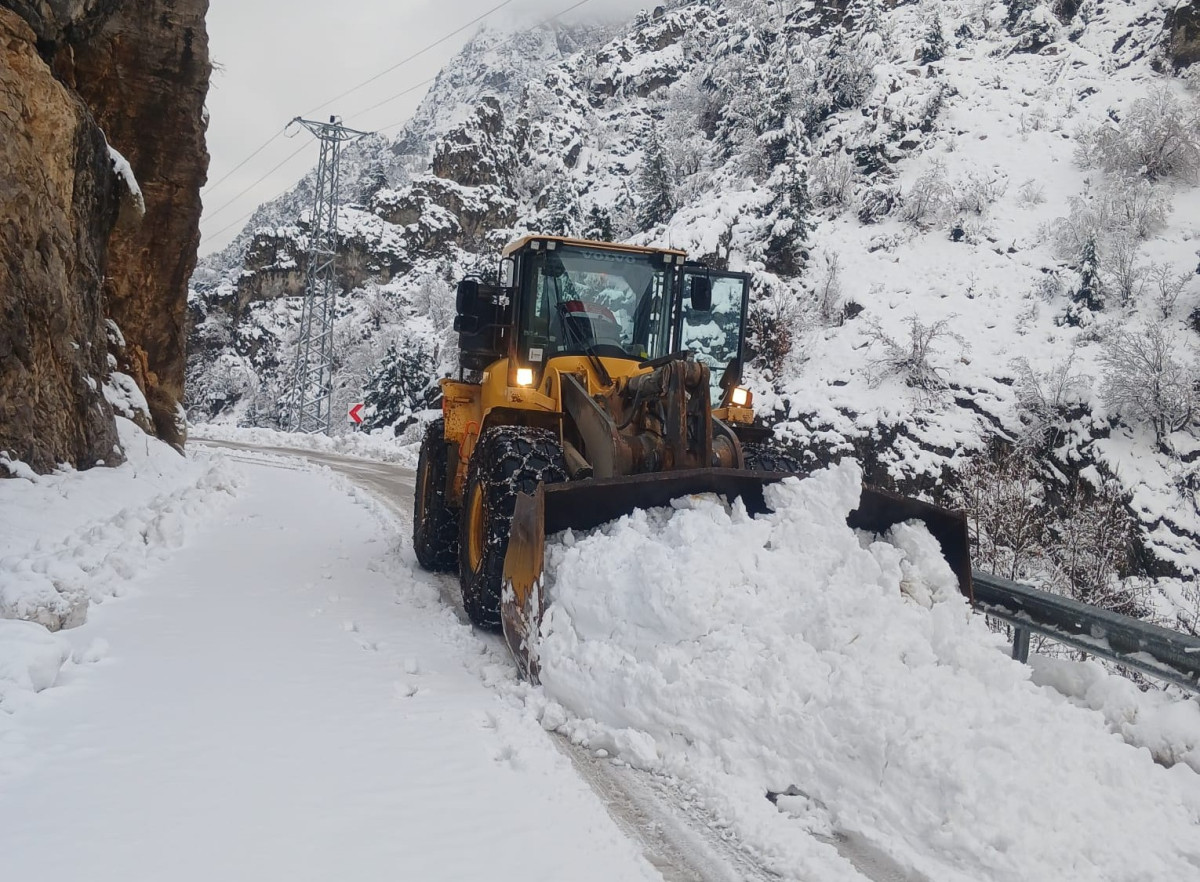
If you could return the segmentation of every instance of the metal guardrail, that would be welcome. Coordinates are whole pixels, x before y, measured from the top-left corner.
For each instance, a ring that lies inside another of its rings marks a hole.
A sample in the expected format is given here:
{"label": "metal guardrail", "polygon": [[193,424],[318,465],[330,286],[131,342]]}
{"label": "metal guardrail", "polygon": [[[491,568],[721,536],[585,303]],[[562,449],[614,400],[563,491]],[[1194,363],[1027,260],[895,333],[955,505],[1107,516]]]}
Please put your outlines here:
{"label": "metal guardrail", "polygon": [[973,571],[974,606],[979,611],[1010,623],[1014,628],[1013,659],[1028,661],[1030,633],[1037,633],[1080,650],[1132,668],[1200,694],[1200,639],[989,574]]}

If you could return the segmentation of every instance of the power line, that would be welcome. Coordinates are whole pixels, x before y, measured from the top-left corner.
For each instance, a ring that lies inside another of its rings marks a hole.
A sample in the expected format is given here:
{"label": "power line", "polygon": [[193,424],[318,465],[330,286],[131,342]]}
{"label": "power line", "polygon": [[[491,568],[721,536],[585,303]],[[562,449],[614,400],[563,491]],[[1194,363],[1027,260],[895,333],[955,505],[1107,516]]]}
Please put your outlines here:
{"label": "power line", "polygon": [[296,156],[308,146],[308,142],[305,142],[286,158],[241,191],[221,206],[205,216],[205,220],[211,221],[211,219],[220,213],[262,182],[268,177]]}
{"label": "power line", "polygon": [[[363,82],[332,98],[305,114],[307,116],[360,89],[400,67],[448,40],[502,8],[510,4],[514,0],[503,0],[503,1],[464,25],[423,48]],[[207,193],[219,186],[258,155],[286,131],[286,127],[275,133],[265,142],[218,180],[206,186],[201,193]],[[433,80],[426,80],[425,82],[394,97],[398,97]]]}
{"label": "power line", "polygon": [[308,116],[351,94],[411,61],[450,39],[502,8],[512,3],[514,0],[503,0],[500,3],[455,30],[405,58],[383,71],[321,104],[304,114]]}
{"label": "power line", "polygon": [[[364,115],[376,109],[392,102],[416,90],[433,82],[437,77],[435,76],[407,88],[353,115],[356,117]],[[395,125],[386,127],[391,129]]]}
{"label": "power line", "polygon": [[206,186],[202,191],[201,195],[209,192],[217,187],[253,159],[286,131],[286,126],[276,132],[265,142],[218,180]]}
{"label": "power line", "polygon": [[[413,86],[407,88],[351,116],[356,117],[364,115],[414,91],[419,88],[433,82],[437,78],[435,76]],[[561,17],[591,2],[591,0],[578,0],[575,3],[557,13],[547,16],[539,21],[535,27],[545,24]],[[376,128],[376,132],[383,131],[403,125],[407,120]]]}
{"label": "power line", "polygon": [[[441,44],[513,2],[513,0],[503,0],[495,6],[453,31],[363,82],[317,106],[305,115],[311,114],[375,81]],[[245,195],[301,152],[306,145],[302,146],[214,211],[204,216],[204,221],[208,221]],[[287,131],[285,126],[219,180],[205,188],[204,192],[208,192],[226,180]],[[407,88],[359,112],[354,116],[361,116],[415,91],[433,82],[438,77],[434,76]],[[544,24],[559,18],[587,4],[592,0],[578,0],[566,8],[542,19],[538,24]],[[215,238],[237,224],[253,215],[255,208],[211,235]],[[406,120],[375,130],[383,131],[403,125]]]}

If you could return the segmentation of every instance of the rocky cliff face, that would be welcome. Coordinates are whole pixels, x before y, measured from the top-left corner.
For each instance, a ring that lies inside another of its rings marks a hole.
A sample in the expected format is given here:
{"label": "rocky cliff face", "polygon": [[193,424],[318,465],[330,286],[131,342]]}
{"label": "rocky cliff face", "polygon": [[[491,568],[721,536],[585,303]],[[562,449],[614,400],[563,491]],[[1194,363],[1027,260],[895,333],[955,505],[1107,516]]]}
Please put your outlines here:
{"label": "rocky cliff face", "polygon": [[[195,263],[200,209],[199,190],[207,174],[203,108],[210,70],[204,21],[208,0],[0,0],[3,25],[0,58],[0,148],[6,175],[0,193],[0,297],[0,449],[42,471],[64,461],[80,467],[120,460],[111,410],[102,391],[120,372],[132,377],[147,398],[154,427],[168,441],[181,445],[184,437],[179,407],[184,382],[186,284]],[[109,144],[127,159],[141,192],[116,172]],[[109,354],[110,340],[124,343]]]}
{"label": "rocky cliff face", "polygon": [[80,99],[56,80],[37,50],[35,32],[16,14],[0,8],[0,167],[5,170],[0,186],[0,446],[42,472],[66,461],[85,468],[100,462],[121,462],[112,412],[101,391],[101,381],[107,372],[102,284],[109,234],[118,218],[117,182],[102,134]]}
{"label": "rocky cliff face", "polygon": [[196,263],[201,205],[198,194],[206,179],[209,159],[205,144],[204,103],[211,71],[204,20],[209,0],[134,0],[120,4],[121,12],[108,18],[93,37],[74,50],[75,85],[113,146],[128,159],[144,195],[145,217],[141,224],[119,226],[111,239],[105,291],[110,316],[118,323],[135,357],[130,366],[145,362],[144,373],[135,376],[146,395],[158,436],[178,446],[185,439],[180,403],[183,397],[186,340],[184,326],[188,280]]}

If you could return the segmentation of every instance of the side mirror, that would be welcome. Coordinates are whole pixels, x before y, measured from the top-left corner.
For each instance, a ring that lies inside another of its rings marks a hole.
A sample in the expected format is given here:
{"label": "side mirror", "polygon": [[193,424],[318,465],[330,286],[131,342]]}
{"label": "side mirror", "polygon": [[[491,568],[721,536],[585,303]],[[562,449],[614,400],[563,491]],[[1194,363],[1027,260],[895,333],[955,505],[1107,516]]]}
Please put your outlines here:
{"label": "side mirror", "polygon": [[453,322],[453,331],[464,334],[474,334],[479,332],[481,328],[481,322],[479,316],[470,314],[461,314],[456,316]]}
{"label": "side mirror", "polygon": [[710,312],[712,308],[712,284],[709,278],[701,276],[692,276],[691,281],[690,306],[694,310],[702,312]]}
{"label": "side mirror", "polygon": [[456,309],[459,314],[473,314],[479,298],[479,284],[477,280],[468,279],[458,282],[456,297]]}
{"label": "side mirror", "polygon": [[500,284],[502,288],[513,288],[515,280],[515,262],[513,258],[505,258],[501,261]]}

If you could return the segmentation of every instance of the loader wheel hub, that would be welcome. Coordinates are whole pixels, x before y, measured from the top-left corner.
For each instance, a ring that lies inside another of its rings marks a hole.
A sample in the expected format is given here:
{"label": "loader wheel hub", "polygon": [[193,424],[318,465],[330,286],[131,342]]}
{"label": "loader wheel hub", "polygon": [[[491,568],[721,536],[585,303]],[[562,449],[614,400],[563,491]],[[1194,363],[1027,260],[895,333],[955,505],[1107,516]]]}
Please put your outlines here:
{"label": "loader wheel hub", "polygon": [[470,498],[467,515],[468,519],[468,561],[473,572],[478,572],[482,566],[486,541],[487,521],[483,499],[483,493],[481,488],[476,487]]}

